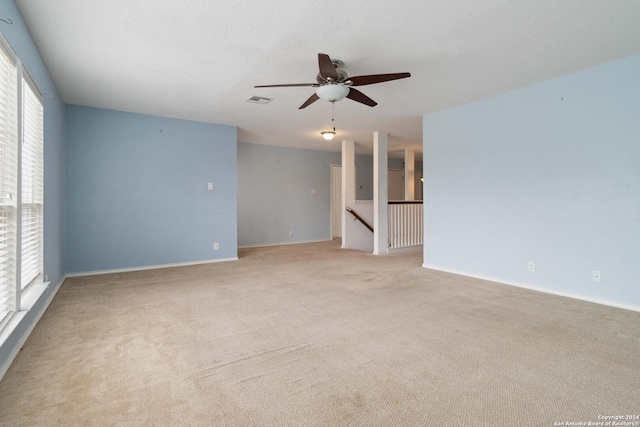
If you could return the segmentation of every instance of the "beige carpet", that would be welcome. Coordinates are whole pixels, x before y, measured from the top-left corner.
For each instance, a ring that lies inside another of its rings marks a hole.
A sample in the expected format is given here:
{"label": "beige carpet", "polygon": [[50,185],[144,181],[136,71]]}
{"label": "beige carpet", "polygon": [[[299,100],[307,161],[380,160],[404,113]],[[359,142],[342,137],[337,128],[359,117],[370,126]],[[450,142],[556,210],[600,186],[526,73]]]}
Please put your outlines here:
{"label": "beige carpet", "polygon": [[5,425],[291,426],[370,425],[425,426],[552,426],[556,423],[598,421],[599,416],[640,414],[640,313],[622,310],[423,269],[420,254],[377,256],[339,248],[336,242],[240,250],[240,261],[151,271],[68,279],[0,385],[0,424]]}

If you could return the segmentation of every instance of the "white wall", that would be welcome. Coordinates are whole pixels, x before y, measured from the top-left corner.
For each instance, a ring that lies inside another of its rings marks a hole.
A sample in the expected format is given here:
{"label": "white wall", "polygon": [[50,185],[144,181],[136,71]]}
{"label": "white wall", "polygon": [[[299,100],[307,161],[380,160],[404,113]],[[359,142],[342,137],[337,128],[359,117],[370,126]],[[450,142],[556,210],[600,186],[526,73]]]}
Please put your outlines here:
{"label": "white wall", "polygon": [[[505,281],[584,298],[640,308],[640,56],[634,56],[588,70],[424,117],[424,161],[425,227],[424,266]],[[592,281],[592,270],[602,271],[602,283]],[[536,272],[528,272],[526,263],[535,260]]]}

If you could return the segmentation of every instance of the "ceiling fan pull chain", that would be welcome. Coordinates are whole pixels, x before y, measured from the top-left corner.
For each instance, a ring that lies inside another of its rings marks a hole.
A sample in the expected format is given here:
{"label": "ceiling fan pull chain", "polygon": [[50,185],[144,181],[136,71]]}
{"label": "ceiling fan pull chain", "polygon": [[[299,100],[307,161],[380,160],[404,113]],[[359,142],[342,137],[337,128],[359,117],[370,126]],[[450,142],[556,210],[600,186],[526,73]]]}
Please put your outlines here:
{"label": "ceiling fan pull chain", "polygon": [[335,130],[334,113],[334,109],[335,101],[331,101],[332,113],[332,119],[331,119],[333,127],[333,131],[335,134]]}

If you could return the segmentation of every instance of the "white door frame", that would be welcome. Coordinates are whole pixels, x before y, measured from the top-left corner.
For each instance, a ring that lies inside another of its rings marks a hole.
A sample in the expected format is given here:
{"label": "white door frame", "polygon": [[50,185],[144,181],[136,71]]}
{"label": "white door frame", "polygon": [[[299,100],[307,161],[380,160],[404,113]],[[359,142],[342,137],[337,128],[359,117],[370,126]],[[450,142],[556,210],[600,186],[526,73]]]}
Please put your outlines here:
{"label": "white door frame", "polygon": [[[329,211],[330,215],[330,228],[329,228],[331,239],[342,236],[343,231],[341,228],[342,223],[341,218],[338,220],[340,224],[340,236],[333,236],[334,224],[333,211],[334,189],[334,182],[333,184],[334,176],[334,169],[342,170],[342,164],[331,164],[330,167],[330,207]],[[342,209],[345,208],[341,206],[339,212],[342,213]]]}

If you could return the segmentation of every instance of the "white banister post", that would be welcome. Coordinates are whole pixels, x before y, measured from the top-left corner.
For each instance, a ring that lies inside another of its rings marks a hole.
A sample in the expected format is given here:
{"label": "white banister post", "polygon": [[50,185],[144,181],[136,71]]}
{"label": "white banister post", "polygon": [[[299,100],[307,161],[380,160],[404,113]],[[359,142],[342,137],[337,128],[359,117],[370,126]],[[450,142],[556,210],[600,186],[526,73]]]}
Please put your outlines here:
{"label": "white banister post", "polygon": [[404,171],[405,195],[404,199],[410,201],[415,200],[415,151],[408,149],[404,149]]}
{"label": "white banister post", "polygon": [[374,163],[373,167],[374,181],[374,253],[376,255],[388,253],[388,135],[384,132],[374,132],[374,142],[373,146],[374,152]]}
{"label": "white banister post", "polygon": [[341,167],[342,181],[341,198],[342,196],[341,205],[342,241],[341,248],[348,248],[347,214],[346,207],[352,205],[356,197],[355,194],[356,183],[355,170],[355,141],[346,141],[342,140],[342,162]]}

